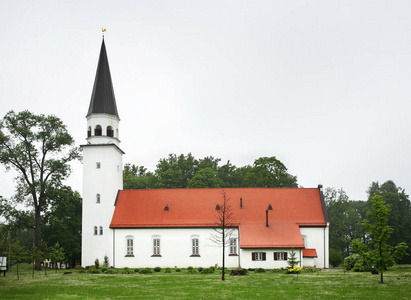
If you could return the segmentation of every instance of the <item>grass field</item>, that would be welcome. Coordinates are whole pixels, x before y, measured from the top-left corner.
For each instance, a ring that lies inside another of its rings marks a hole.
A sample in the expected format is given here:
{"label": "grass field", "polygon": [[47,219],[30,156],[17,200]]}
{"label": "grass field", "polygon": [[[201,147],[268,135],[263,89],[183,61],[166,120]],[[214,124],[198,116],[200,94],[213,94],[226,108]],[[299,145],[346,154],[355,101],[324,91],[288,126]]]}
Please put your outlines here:
{"label": "grass field", "polygon": [[180,272],[165,273],[163,269],[160,273],[144,274],[95,274],[83,273],[73,270],[72,274],[64,275],[62,269],[56,273],[49,271],[47,276],[42,272],[36,272],[32,279],[31,266],[20,264],[20,280],[17,280],[16,269],[14,265],[5,277],[0,276],[0,299],[187,299],[191,298],[199,299],[333,299],[345,298],[350,299],[411,299],[411,265],[402,265],[393,267],[384,274],[384,284],[379,284],[379,276],[366,273],[343,272],[338,270],[322,271],[306,274],[294,275],[268,272],[264,273],[249,272],[247,276],[226,276],[226,281],[221,281],[221,275],[217,272],[213,274],[189,274],[184,270]]}

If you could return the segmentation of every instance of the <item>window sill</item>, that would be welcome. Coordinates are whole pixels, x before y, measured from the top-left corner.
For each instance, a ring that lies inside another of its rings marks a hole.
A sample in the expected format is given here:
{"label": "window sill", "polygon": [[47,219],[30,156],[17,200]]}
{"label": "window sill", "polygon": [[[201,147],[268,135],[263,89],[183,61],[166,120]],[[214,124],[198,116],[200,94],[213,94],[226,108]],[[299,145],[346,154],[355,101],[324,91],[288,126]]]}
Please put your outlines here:
{"label": "window sill", "polygon": [[190,257],[202,257],[198,254],[192,254],[194,255],[190,255]]}
{"label": "window sill", "polygon": [[238,254],[229,254],[229,256],[238,256]]}
{"label": "window sill", "polygon": [[153,255],[150,257],[163,257],[160,255]]}
{"label": "window sill", "polygon": [[134,257],[134,255],[130,254],[132,255],[125,255],[125,257]]}

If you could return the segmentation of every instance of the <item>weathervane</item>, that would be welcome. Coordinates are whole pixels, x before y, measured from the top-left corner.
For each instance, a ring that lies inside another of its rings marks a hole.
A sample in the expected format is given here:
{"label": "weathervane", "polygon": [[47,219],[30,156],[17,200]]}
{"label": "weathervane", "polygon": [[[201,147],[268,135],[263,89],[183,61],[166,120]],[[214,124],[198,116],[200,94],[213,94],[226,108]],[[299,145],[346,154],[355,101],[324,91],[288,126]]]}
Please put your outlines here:
{"label": "weathervane", "polygon": [[102,28],[102,34],[103,32],[102,36],[104,39],[104,32],[107,30],[104,28]]}

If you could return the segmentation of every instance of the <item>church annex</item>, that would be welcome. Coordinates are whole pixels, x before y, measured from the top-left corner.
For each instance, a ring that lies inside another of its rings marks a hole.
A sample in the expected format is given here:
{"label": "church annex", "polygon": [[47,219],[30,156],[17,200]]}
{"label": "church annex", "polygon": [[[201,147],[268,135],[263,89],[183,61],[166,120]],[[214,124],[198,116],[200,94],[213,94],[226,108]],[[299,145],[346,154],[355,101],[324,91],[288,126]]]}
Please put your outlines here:
{"label": "church annex", "polygon": [[[82,227],[82,266],[93,265],[96,258],[102,261],[106,255],[112,267],[205,267],[222,265],[222,247],[212,241],[217,223],[216,215],[222,202],[222,189],[170,189],[148,190],[123,190],[122,173],[123,169],[122,158],[123,152],[120,147],[119,128],[120,119],[117,110],[105,44],[103,38],[93,90],[87,115],[87,143],[81,146],[83,150],[83,204]],[[306,267],[329,268],[329,223],[321,187],[316,188],[230,188],[224,189],[233,213],[232,224],[226,247],[225,255],[226,267],[263,268],[268,269],[286,267],[290,252],[295,252],[301,266]]]}

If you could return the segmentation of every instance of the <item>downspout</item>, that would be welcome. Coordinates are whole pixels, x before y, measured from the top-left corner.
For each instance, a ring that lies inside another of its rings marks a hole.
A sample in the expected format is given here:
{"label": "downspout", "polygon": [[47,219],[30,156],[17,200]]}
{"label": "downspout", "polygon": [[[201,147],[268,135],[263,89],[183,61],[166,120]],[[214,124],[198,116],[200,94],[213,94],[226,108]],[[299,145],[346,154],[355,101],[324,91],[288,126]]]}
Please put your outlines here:
{"label": "downspout", "polygon": [[302,267],[302,254],[301,253],[302,249],[300,248],[299,254],[300,258],[299,256],[300,260],[300,267]]}
{"label": "downspout", "polygon": [[241,253],[240,240],[240,232],[238,227],[237,231],[238,229],[238,267],[241,268],[241,261],[240,257]]}
{"label": "downspout", "polygon": [[113,227],[113,267],[115,267],[115,230]]}

